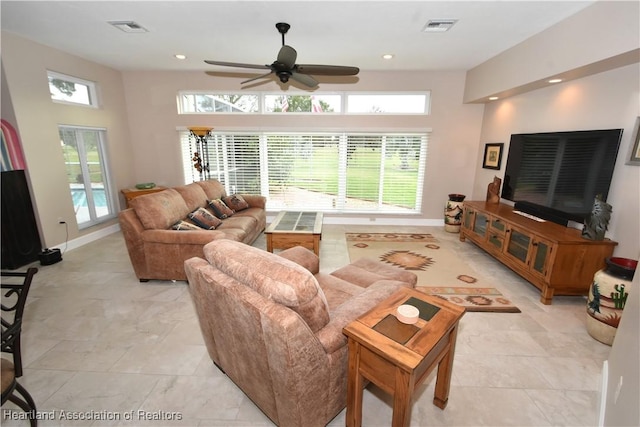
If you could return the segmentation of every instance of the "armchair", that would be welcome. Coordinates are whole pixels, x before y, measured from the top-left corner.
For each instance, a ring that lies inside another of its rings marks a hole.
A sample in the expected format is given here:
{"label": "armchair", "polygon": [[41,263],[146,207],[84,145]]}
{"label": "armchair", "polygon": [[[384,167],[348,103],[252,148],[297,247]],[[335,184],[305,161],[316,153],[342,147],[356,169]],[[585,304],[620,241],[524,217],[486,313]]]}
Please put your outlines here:
{"label": "armchair", "polygon": [[[342,328],[402,286],[414,287],[417,279],[414,274],[370,260],[339,269],[340,276],[320,273],[318,256],[305,248],[296,247],[274,254],[232,240],[219,240],[204,247],[205,259],[191,258],[184,263],[190,291],[206,346],[211,358],[277,426],[324,426],[346,406],[347,368],[347,338],[342,333]],[[359,277],[365,266],[375,266],[361,283],[351,283],[341,277]]]}

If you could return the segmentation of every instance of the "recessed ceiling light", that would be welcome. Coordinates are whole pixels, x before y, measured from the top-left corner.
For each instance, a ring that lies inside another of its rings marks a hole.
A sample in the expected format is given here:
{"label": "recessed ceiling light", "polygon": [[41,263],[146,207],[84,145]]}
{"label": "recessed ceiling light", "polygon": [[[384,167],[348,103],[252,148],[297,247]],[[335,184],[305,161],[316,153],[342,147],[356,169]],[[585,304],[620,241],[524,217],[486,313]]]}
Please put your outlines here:
{"label": "recessed ceiling light", "polygon": [[424,32],[445,32],[449,30],[457,21],[456,19],[437,19],[435,20],[429,20],[425,25],[422,30]]}
{"label": "recessed ceiling light", "polygon": [[392,54],[384,54],[383,53],[382,58],[386,60],[390,60],[390,59],[394,58],[394,55]]}
{"label": "recessed ceiling light", "polygon": [[488,98],[490,101],[498,100],[500,98],[496,96],[492,96]]}
{"label": "recessed ceiling light", "polygon": [[186,59],[186,55],[182,54],[176,54],[173,56],[177,59],[182,60]]}
{"label": "recessed ceiling light", "polygon": [[556,79],[552,79],[548,80],[548,83],[557,83],[562,82],[562,79],[558,78],[554,78]]}

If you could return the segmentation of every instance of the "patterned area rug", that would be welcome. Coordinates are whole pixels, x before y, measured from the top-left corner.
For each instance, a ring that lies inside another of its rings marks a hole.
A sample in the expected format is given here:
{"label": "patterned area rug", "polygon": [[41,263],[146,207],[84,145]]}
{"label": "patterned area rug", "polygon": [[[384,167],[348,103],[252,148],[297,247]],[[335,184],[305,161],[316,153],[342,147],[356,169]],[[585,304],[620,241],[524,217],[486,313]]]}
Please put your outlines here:
{"label": "patterned area rug", "polygon": [[345,233],[351,262],[364,257],[373,258],[415,273],[418,277],[417,289],[428,294],[436,296],[465,307],[468,311],[485,312],[517,313],[521,312],[515,305],[495,288],[490,286],[490,282],[472,269],[452,251],[446,248],[431,234],[387,233]]}

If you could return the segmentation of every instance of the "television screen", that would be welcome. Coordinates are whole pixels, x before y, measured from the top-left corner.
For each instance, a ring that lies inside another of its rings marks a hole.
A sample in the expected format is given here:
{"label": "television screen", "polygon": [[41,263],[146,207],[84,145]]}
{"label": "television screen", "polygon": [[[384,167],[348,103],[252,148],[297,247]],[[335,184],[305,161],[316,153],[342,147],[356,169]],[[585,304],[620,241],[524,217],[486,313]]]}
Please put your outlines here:
{"label": "television screen", "polygon": [[623,129],[542,133],[528,134],[513,134],[511,137],[501,197],[516,202],[516,208],[536,216],[566,225],[568,219],[582,223],[591,210],[596,195],[601,195],[603,201],[607,198]]}

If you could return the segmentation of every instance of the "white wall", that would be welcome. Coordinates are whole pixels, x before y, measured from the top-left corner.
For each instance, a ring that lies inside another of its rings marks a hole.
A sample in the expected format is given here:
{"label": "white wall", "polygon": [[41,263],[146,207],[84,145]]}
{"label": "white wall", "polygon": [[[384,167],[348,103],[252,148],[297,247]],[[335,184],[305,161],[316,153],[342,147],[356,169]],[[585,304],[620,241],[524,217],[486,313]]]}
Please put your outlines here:
{"label": "white wall", "polygon": [[600,409],[604,419],[603,426],[640,426],[640,406],[638,401],[640,394],[640,346],[638,337],[640,324],[640,270],[637,270],[629,292],[629,296],[620,321],[608,360],[608,380],[605,386],[606,393],[604,407]]}
{"label": "white wall", "polygon": [[613,206],[613,212],[607,236],[619,243],[613,255],[635,259],[640,258],[640,178],[640,166],[625,165],[630,148],[633,129],[636,119],[640,114],[640,64],[634,64],[622,68],[559,84],[492,103],[486,105],[481,134],[481,146],[490,142],[505,142],[504,153],[501,171],[482,169],[483,149],[479,151],[473,194],[475,199],[484,200],[487,186],[495,174],[503,179],[506,164],[510,135],[516,133],[622,128],[624,131],[607,202]]}

